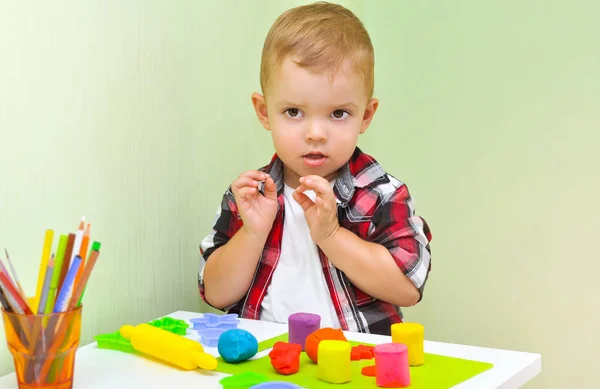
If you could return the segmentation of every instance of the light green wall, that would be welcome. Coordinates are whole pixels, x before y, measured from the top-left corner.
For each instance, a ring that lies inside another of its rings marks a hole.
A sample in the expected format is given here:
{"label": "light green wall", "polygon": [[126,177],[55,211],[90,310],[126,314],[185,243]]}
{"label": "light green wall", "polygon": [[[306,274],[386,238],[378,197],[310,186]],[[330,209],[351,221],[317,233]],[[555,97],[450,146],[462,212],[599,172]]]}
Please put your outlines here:
{"label": "light green wall", "polygon": [[[423,304],[406,311],[409,319],[425,322],[428,339],[538,352],[544,355],[544,372],[529,388],[585,387],[600,378],[593,358],[598,347],[595,276],[599,269],[592,242],[598,230],[599,157],[592,154],[599,144],[600,100],[599,6],[596,1],[506,2],[418,2],[342,1],[360,15],[369,29],[376,49],[376,93],[382,103],[371,128],[362,138],[359,145],[410,186],[419,210],[433,229],[433,270]],[[195,285],[199,241],[208,230],[223,190],[240,171],[264,164],[273,152],[268,134],[259,126],[251,107],[249,94],[257,89],[260,52],[268,27],[282,10],[308,1],[213,2],[132,1],[104,3],[61,1],[51,3],[0,1],[0,247],[9,247],[27,289],[34,290],[44,228],[71,231],[83,214],[93,225],[93,236],[103,242],[103,251],[86,295],[82,343],[90,342],[94,335],[181,309],[203,310]],[[0,374],[13,368],[5,346],[0,350]]]}
{"label": "light green wall", "polygon": [[381,99],[380,111],[360,144],[409,185],[416,200],[417,209],[432,225],[433,270],[421,305],[406,312],[410,318],[424,322],[429,339],[543,353],[543,374],[527,388],[593,388],[600,378],[596,355],[600,346],[599,321],[595,300],[600,294],[597,278],[600,267],[594,242],[600,229],[598,197],[600,193],[598,146],[600,142],[600,3],[596,1],[508,1],[379,1],[367,9],[366,19],[376,48],[377,77],[376,93]]}

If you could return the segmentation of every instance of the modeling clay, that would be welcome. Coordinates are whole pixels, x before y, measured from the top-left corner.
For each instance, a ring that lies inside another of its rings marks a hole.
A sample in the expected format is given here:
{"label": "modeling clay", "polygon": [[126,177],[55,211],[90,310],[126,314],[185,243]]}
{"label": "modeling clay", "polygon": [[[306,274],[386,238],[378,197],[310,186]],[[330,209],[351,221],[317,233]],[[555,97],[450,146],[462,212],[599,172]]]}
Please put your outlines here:
{"label": "modeling clay", "polygon": [[218,382],[223,386],[223,389],[248,389],[260,383],[267,382],[268,378],[264,375],[252,372],[244,372],[236,375],[225,377]]}
{"label": "modeling clay", "polygon": [[96,335],[95,339],[97,342],[97,347],[103,349],[107,349],[116,350],[128,353],[135,353],[135,350],[129,341],[124,338],[120,335],[119,331],[107,334]]}
{"label": "modeling clay", "polygon": [[371,377],[375,377],[376,375],[376,366],[374,365],[369,365],[371,366],[367,366],[363,367],[361,371],[362,375]]}
{"label": "modeling clay", "polygon": [[172,318],[167,316],[160,319],[154,320],[148,323],[151,325],[179,335],[186,335],[189,325],[185,321],[177,319]]}
{"label": "modeling clay", "polygon": [[218,352],[225,361],[229,363],[236,363],[244,361],[253,357],[258,352],[258,343],[256,338],[247,331],[240,329],[232,329],[225,332],[219,337],[218,344]]}
{"label": "modeling clay", "polygon": [[288,317],[288,325],[289,343],[295,343],[301,345],[303,352],[305,349],[306,338],[312,333],[320,328],[321,317],[319,315],[308,313],[294,313]]}
{"label": "modeling clay", "polygon": [[410,366],[418,366],[424,364],[424,329],[423,325],[416,323],[394,323],[391,327],[392,342],[406,345],[408,349],[408,358]]}
{"label": "modeling clay", "polygon": [[130,341],[133,347],[138,351],[174,365],[186,370],[191,370],[199,367],[203,369],[214,370],[217,366],[217,361],[214,356],[205,353],[201,344],[185,337],[175,334],[154,326],[144,323],[135,327],[128,325],[121,327],[120,332],[121,336]]}
{"label": "modeling clay", "polygon": [[218,347],[218,341],[220,337],[226,330],[219,328],[208,328],[210,329],[199,330],[198,332],[200,336],[200,340],[202,344],[206,345],[208,347]]}
{"label": "modeling clay", "polygon": [[233,314],[219,315],[211,313],[205,313],[202,317],[198,318],[194,318],[190,320],[193,326],[193,330],[201,330],[211,328],[219,328],[227,330],[237,328],[240,321],[237,314]]}
{"label": "modeling clay", "polygon": [[374,346],[359,345],[358,346],[352,347],[351,356],[351,360],[355,361],[365,359],[372,359],[374,355],[373,354]]}
{"label": "modeling clay", "polygon": [[287,343],[279,341],[275,343],[273,348],[269,354],[273,368],[279,373],[284,375],[288,375],[297,373],[299,369],[300,356],[302,349],[300,345],[293,343]]}
{"label": "modeling clay", "polygon": [[[94,338],[97,343],[97,347],[103,349],[108,349],[120,351],[128,353],[135,353],[135,350],[129,341],[121,336],[119,331],[111,333],[98,335]],[[179,335],[185,335],[189,326],[185,321],[174,319],[170,317],[164,317],[164,318],[152,321],[147,323],[154,326]]]}
{"label": "modeling clay", "polygon": [[346,383],[351,381],[351,362],[350,358],[351,350],[351,345],[347,341],[337,340],[322,340],[318,347],[318,365],[317,378],[323,381],[334,384],[339,384]]}
{"label": "modeling clay", "polygon": [[395,388],[402,388],[410,385],[410,373],[408,359],[408,350],[406,345],[398,343],[387,343],[375,346],[374,350],[376,370],[376,383],[378,387]]}
{"label": "modeling clay", "polygon": [[[340,329],[335,329],[328,327],[322,328],[315,331],[307,337],[306,341],[305,350],[307,355],[313,362],[318,363],[318,351],[319,343],[323,340],[337,340],[346,341],[343,331]],[[348,357],[350,361],[350,354]]]}
{"label": "modeling clay", "polygon": [[252,389],[300,389],[302,388],[292,383],[284,382],[274,381],[272,382],[267,382],[256,385],[251,388]]}

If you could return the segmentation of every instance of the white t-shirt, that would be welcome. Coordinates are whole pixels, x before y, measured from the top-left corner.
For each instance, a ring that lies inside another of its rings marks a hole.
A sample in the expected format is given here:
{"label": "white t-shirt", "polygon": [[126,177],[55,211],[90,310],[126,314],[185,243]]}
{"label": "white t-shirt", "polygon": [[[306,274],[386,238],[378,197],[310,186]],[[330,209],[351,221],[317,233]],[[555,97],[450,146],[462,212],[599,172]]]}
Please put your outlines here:
{"label": "white t-shirt", "polygon": [[[294,189],[285,184],[284,191],[284,207],[285,211],[282,241],[280,257],[273,274],[272,279],[262,303],[260,319],[282,323],[287,323],[289,315],[299,312],[313,313],[321,316],[321,327],[327,327],[340,328],[340,324],[325,280],[318,252],[318,248],[310,236],[310,230],[304,216],[304,211],[292,196]],[[316,194],[312,191],[306,191],[305,193],[313,202]]]}

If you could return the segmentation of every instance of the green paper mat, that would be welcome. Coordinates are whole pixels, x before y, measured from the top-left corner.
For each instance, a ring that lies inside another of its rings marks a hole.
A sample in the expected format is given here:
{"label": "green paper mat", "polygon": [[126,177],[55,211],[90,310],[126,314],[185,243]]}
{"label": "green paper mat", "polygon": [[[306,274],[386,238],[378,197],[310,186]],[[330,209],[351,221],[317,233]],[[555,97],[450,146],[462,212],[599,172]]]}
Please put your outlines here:
{"label": "green paper mat", "polygon": [[[425,364],[417,367],[410,367],[411,381],[410,389],[448,389],[481,373],[493,367],[493,364],[425,353]],[[330,384],[317,379],[317,365],[310,360],[304,351],[300,357],[300,367],[299,372],[293,375],[280,375],[273,369],[268,354],[261,358],[253,359],[237,364],[229,364],[219,357],[216,371],[233,375],[250,371],[265,375],[270,381],[283,381],[290,382],[305,388],[314,389],[330,389],[338,385]],[[361,374],[362,367],[374,364],[374,359],[351,362],[352,370],[352,382],[340,385],[346,388],[354,388],[361,389],[370,388],[377,389],[375,377],[366,377]],[[288,342],[288,334],[286,333],[259,343],[258,352],[272,348],[275,342],[280,341]],[[371,344],[349,341],[354,346],[360,344],[370,345]]]}

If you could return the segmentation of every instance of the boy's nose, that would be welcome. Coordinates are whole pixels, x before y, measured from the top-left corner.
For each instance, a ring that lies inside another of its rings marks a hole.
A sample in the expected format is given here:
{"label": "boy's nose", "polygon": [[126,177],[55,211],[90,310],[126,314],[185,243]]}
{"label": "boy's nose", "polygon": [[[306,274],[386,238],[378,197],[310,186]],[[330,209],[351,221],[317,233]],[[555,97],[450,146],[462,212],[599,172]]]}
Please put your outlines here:
{"label": "boy's nose", "polygon": [[322,142],[327,140],[326,130],[322,124],[317,121],[312,121],[309,125],[306,134],[306,141]]}

